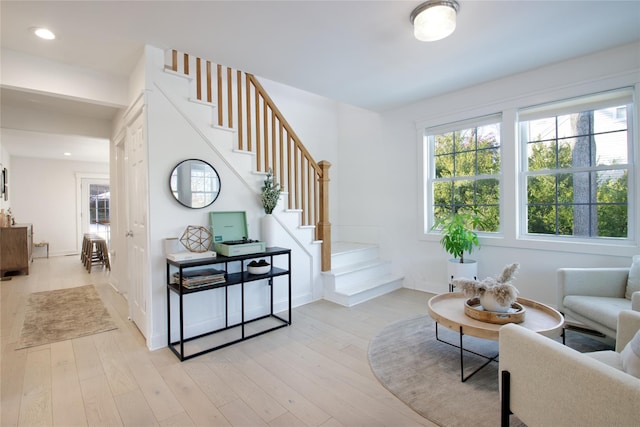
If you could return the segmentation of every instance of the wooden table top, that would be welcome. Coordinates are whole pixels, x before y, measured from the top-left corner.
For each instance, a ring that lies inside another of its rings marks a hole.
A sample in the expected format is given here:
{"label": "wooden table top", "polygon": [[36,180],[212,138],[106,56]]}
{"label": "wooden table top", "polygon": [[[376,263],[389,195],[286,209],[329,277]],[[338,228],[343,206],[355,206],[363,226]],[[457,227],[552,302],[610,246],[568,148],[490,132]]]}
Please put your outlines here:
{"label": "wooden table top", "polygon": [[[485,339],[498,340],[499,336],[499,329],[504,325],[485,322],[474,319],[466,315],[464,309],[464,303],[469,298],[460,292],[452,292],[433,296],[428,303],[428,310],[431,317],[440,324],[454,331],[460,331],[461,325],[463,334]],[[525,307],[524,321],[517,324],[549,337],[554,338],[561,335],[564,324],[564,318],[560,312],[544,304],[524,298],[518,298],[517,302]]]}

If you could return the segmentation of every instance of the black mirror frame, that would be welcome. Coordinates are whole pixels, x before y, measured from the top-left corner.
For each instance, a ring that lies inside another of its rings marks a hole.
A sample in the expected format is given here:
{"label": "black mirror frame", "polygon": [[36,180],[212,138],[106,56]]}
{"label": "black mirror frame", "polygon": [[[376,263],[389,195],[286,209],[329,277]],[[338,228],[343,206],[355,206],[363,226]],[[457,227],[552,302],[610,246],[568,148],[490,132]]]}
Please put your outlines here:
{"label": "black mirror frame", "polygon": [[[178,163],[171,171],[169,175],[169,190],[174,199],[181,205],[188,208],[193,209],[202,209],[210,206],[216,201],[220,194],[221,190],[221,180],[220,175],[214,167],[209,163],[201,159],[192,158],[186,159]],[[218,178],[218,191],[216,195],[211,202],[203,206],[199,207],[190,206],[184,203],[176,197],[172,188],[171,182],[173,174],[178,168],[181,165],[188,162],[192,162],[193,161],[200,162],[210,167],[215,173]]]}

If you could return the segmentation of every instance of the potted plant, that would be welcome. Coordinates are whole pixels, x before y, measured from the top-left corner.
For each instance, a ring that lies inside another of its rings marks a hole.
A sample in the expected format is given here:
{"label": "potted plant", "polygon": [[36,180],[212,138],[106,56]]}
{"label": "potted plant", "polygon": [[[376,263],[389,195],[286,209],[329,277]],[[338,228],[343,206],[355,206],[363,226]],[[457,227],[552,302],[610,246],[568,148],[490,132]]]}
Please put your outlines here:
{"label": "potted plant", "polygon": [[264,181],[261,191],[260,199],[266,215],[261,219],[262,239],[267,247],[275,246],[275,231],[277,224],[277,220],[272,216],[273,211],[277,205],[282,190],[280,184],[275,181],[272,170],[270,168]]}
{"label": "potted plant", "polygon": [[463,277],[475,279],[477,276],[477,264],[475,260],[465,258],[465,252],[470,254],[475,248],[480,246],[477,230],[487,226],[483,215],[475,207],[470,211],[458,211],[444,218],[437,220],[432,229],[439,229],[442,235],[440,242],[444,249],[455,258],[449,260],[448,274],[452,283],[453,279],[459,277]]}

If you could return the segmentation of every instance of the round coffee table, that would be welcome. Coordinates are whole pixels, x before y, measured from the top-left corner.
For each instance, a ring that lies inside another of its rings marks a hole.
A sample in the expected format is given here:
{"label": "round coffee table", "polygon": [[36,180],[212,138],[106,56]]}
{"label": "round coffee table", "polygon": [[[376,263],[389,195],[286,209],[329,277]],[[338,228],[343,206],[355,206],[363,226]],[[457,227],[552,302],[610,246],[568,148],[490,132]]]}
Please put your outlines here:
{"label": "round coffee table", "polygon": [[[499,340],[499,330],[503,325],[480,321],[466,315],[464,309],[465,301],[469,298],[460,292],[452,292],[433,296],[428,303],[428,313],[436,323],[436,340],[460,348],[461,374],[461,381],[465,381],[489,363],[496,360],[499,355],[491,356],[482,355],[463,348],[463,336],[468,335],[484,339]],[[526,310],[523,320],[519,325],[551,338],[562,336],[564,342],[564,318],[560,312],[544,304],[526,298],[518,298],[517,302],[524,306]],[[464,350],[488,359],[486,363],[465,377],[464,372]],[[454,344],[441,340],[438,335],[438,323],[460,334],[459,345]]]}

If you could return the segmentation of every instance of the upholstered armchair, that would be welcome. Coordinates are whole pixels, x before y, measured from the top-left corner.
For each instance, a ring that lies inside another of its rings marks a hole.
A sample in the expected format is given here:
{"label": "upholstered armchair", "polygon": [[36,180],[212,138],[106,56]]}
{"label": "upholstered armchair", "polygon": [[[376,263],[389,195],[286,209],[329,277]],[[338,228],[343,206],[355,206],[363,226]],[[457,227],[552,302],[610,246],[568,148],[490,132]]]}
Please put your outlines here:
{"label": "upholstered armchair", "polygon": [[557,309],[564,314],[568,321],[575,320],[594,330],[614,339],[616,335],[618,315],[622,310],[631,310],[640,311],[640,255],[635,255],[633,259],[632,266],[628,268],[560,268],[557,272]]}
{"label": "upholstered armchair", "polygon": [[556,341],[515,324],[507,324],[500,329],[499,344],[499,360],[501,399],[501,426],[509,427],[510,413],[514,414],[529,427],[544,426],[582,427],[597,426],[637,426],[640,420],[640,379],[633,375],[640,375],[640,355],[634,353],[640,345],[640,312],[627,310],[620,312],[616,350],[587,353],[581,353]]}

